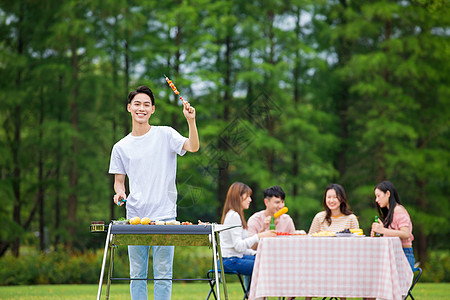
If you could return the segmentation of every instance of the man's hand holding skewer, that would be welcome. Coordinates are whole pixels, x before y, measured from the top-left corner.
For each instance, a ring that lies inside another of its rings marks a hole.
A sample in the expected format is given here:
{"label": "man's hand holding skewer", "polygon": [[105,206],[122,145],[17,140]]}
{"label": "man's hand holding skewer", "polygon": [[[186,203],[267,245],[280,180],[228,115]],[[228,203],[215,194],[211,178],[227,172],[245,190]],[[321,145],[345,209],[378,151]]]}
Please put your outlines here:
{"label": "man's hand holding skewer", "polygon": [[183,103],[183,112],[185,116],[188,121],[191,120],[195,120],[195,116],[196,116],[195,112],[195,108],[191,106],[189,102],[185,101]]}

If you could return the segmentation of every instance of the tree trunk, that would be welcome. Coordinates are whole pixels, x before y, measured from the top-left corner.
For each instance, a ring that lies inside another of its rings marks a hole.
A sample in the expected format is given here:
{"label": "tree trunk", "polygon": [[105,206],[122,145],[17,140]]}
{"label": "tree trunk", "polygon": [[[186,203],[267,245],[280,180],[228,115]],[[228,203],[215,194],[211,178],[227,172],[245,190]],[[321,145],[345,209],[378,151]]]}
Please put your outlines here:
{"label": "tree trunk", "polygon": [[[274,51],[275,53],[274,46],[275,43],[274,38],[273,26],[274,20],[274,13],[272,10],[267,13],[267,18],[269,22],[269,36],[268,36],[270,44],[269,61],[270,65],[275,65],[274,56]],[[274,169],[275,153],[272,149],[267,152],[267,169],[273,174],[275,170]],[[274,119],[268,114],[267,122],[266,126],[269,134],[272,138],[275,134],[274,135],[275,128]],[[266,79],[268,84],[266,86],[268,87],[267,92],[268,96],[271,97],[276,85],[270,83],[273,79],[273,75],[270,73]]]}
{"label": "tree trunk", "polygon": [[[129,90],[129,80],[130,74],[129,76],[130,71],[129,68],[130,66],[129,49],[128,41],[126,40],[124,44],[125,51],[124,52],[125,68],[124,73],[125,71],[125,82],[124,84],[126,93],[124,94],[128,96]],[[124,118],[124,125],[125,131],[124,135],[127,135],[130,131],[130,122],[128,118]],[[127,98],[125,101],[125,107],[127,106],[128,102]]]}
{"label": "tree trunk", "polygon": [[[12,184],[15,201],[13,207],[13,221],[19,225],[21,225],[21,208],[22,204],[21,193],[21,168],[20,164],[21,132],[22,123],[21,122],[21,110],[20,100],[18,100],[14,110],[14,136],[12,144],[13,168],[13,175]],[[23,31],[22,26],[24,19],[24,5],[20,4],[18,27],[18,34],[17,53],[19,56],[23,55],[24,44],[23,39]],[[12,243],[12,252],[15,257],[19,256],[20,241],[18,236]],[[19,69],[16,79],[16,88],[19,92],[21,89],[22,73]]]}
{"label": "tree trunk", "polygon": [[[181,30],[181,26],[179,23],[177,26],[177,32],[175,38],[175,44],[177,51],[176,49],[175,56],[175,62],[173,68],[176,75],[176,79],[180,77],[180,68],[181,48],[180,50],[181,44],[182,34]],[[175,111],[172,115],[172,127],[176,129],[177,131],[179,128],[179,112]],[[174,96],[174,106],[177,107],[178,105],[178,97],[175,93]]]}
{"label": "tree trunk", "polygon": [[[12,184],[14,196],[15,200],[13,208],[13,221],[19,225],[21,225],[21,189],[21,171],[19,154],[21,141],[20,139],[21,127],[21,116],[20,118],[21,109],[20,105],[16,105],[14,122],[15,124],[14,130],[13,153],[12,152],[13,159],[13,163],[14,167]],[[19,237],[14,239],[12,246],[12,252],[15,257],[19,257],[19,252],[20,242]]]}
{"label": "tree trunk", "polygon": [[[112,174],[111,173],[109,177],[110,179],[110,185],[112,189],[112,193],[110,194],[110,198],[108,199],[110,204],[109,203],[110,213],[110,220],[115,220],[115,209],[116,205],[112,199],[113,199],[115,193],[114,188],[115,176]],[[116,141],[116,134],[117,128],[115,120],[114,119],[112,123],[113,131],[113,143],[117,142]]]}
{"label": "tree trunk", "polygon": [[[385,150],[386,151],[384,143],[381,143],[379,151],[376,152],[380,154],[378,158],[378,165],[377,182],[379,182],[384,180],[386,179],[385,160],[386,162],[385,153],[386,155]],[[391,22],[386,20],[385,25],[385,39],[386,41],[390,39],[391,33]],[[382,75],[384,79],[384,82],[387,83],[390,81],[390,77],[389,70],[385,68]],[[389,92],[387,88],[386,89],[383,94],[383,97],[387,99],[389,96]],[[385,54],[388,55],[389,50],[386,45],[386,47],[382,50],[387,53]]]}
{"label": "tree trunk", "polygon": [[[221,216],[224,205],[227,192],[230,183],[229,166],[229,162],[226,157],[225,153],[227,152],[228,138],[227,136],[219,137],[218,145],[218,149],[222,152],[221,158],[218,162],[218,182],[217,199],[219,203],[217,215]],[[231,82],[231,34],[230,29],[225,39],[225,76],[224,80],[225,84],[224,101],[225,104],[223,110],[223,120],[227,122],[230,118],[230,107],[232,107]]]}
{"label": "tree trunk", "polygon": [[[113,43],[112,48],[113,46],[112,61],[112,75],[113,85],[115,89],[114,92],[114,98],[117,98],[117,103],[121,103],[120,90],[116,90],[117,87],[119,87],[118,76],[119,69],[118,56],[118,50],[119,46],[118,43],[116,26],[112,26],[113,38]],[[111,190],[110,197],[108,198],[109,204],[110,216],[110,220],[115,220],[115,209],[116,205],[112,199],[115,193],[114,186],[115,176],[111,174],[109,175]],[[116,141],[117,125],[116,119],[116,115],[117,114],[113,113],[112,122],[112,126],[113,132],[112,141],[113,145]],[[117,17],[114,17],[114,25],[118,24],[117,23]],[[111,108],[115,111],[115,107]]]}
{"label": "tree trunk", "polygon": [[[255,97],[254,92],[254,88],[253,83],[250,79],[248,82],[246,99],[247,105],[250,105],[254,99]],[[249,60],[248,62],[249,66],[249,70],[253,70],[253,49],[252,47],[248,47],[249,55]],[[253,42],[253,38],[251,35],[249,38],[249,44],[250,46]]]}
{"label": "tree trunk", "polygon": [[[300,101],[300,91],[299,87],[300,71],[301,63],[300,65],[301,55],[300,50],[295,51],[295,62],[293,72],[293,77],[294,89],[293,94],[294,106],[297,107]],[[294,150],[292,156],[292,176],[295,180],[299,173],[299,164],[298,153]],[[301,30],[300,23],[301,13],[301,9],[297,8],[296,24],[295,33],[296,31],[296,36],[299,42],[301,39]],[[294,181],[292,192],[292,196],[295,197],[298,193],[297,179]]]}
{"label": "tree trunk", "polygon": [[[61,166],[58,162],[56,165],[56,174],[55,174],[57,185],[56,185],[55,208],[55,229],[56,235],[55,233],[54,248],[56,249],[60,241],[60,234],[58,233],[60,226],[61,213],[60,212],[61,207],[60,206],[60,193],[61,187],[60,183],[61,177],[60,175],[61,171]],[[61,147],[62,143],[61,141],[61,137],[58,133],[57,140],[57,146],[56,159],[59,163],[62,159]],[[59,74],[58,81],[58,92],[61,96],[63,91],[62,87],[63,83],[63,77]],[[63,109],[61,105],[58,110],[58,124],[62,124],[63,114]]]}
{"label": "tree trunk", "polygon": [[[349,132],[348,131],[348,119],[347,112],[348,114],[349,91],[348,84],[345,80],[341,84],[341,89],[336,97],[337,107],[337,113],[340,119],[340,139],[343,143],[341,149],[337,155],[337,161],[335,166],[339,173],[340,179],[346,173],[347,169],[347,155],[349,148],[347,144]],[[341,45],[337,51],[338,61],[338,65],[345,66],[349,60],[351,53],[349,44],[342,36],[339,40],[340,45]],[[348,8],[347,7],[347,0],[339,0],[344,9]],[[340,17],[343,26],[347,23],[344,15],[342,13]]]}
{"label": "tree trunk", "polygon": [[69,225],[68,226],[68,231],[69,239],[67,245],[70,250],[73,251],[73,237],[75,236],[77,204],[78,199],[76,194],[78,182],[78,168],[77,161],[79,142],[77,135],[78,131],[78,110],[77,103],[79,95],[79,83],[78,81],[79,65],[77,54],[77,44],[76,39],[73,39],[72,44],[72,79],[73,83],[72,96],[69,105],[71,113],[71,123],[74,134],[72,142],[71,150],[69,178],[69,189],[70,191],[68,199],[68,205],[67,209]]}
{"label": "tree trunk", "polygon": [[[128,95],[130,87],[129,88],[130,74],[130,53],[128,41],[126,38],[124,45],[125,49],[124,53],[125,63],[125,71],[124,69],[125,77],[124,87],[125,89],[125,95]],[[129,118],[125,118],[123,119],[124,123],[124,127],[125,129],[124,136],[128,134],[131,131],[130,122]],[[128,184],[128,177],[126,177],[125,180],[125,188],[127,192],[128,190],[127,188]],[[125,103],[124,103],[127,108],[128,100],[126,96]],[[126,210],[124,210],[125,212],[125,218],[126,216]],[[128,16],[128,12],[127,10],[127,14]]]}
{"label": "tree trunk", "polygon": [[[424,262],[427,257],[427,249],[428,244],[427,237],[424,230],[423,225],[419,223],[414,224],[414,228],[416,252],[419,256],[415,258],[417,262]],[[416,179],[416,185],[419,190],[418,196],[415,202],[417,209],[421,211],[427,211],[427,202],[426,181],[424,180]],[[424,142],[423,139],[419,139],[418,145],[417,147],[418,149],[422,148]]]}
{"label": "tree trunk", "polygon": [[[38,196],[39,212],[39,239],[40,249],[42,252],[45,250],[44,229],[45,225],[44,210],[44,192],[43,160],[43,147],[40,145],[38,152],[39,157],[38,162],[38,193],[37,198]],[[39,141],[42,142],[43,136],[44,110],[44,99],[41,88],[40,110],[39,127]]]}

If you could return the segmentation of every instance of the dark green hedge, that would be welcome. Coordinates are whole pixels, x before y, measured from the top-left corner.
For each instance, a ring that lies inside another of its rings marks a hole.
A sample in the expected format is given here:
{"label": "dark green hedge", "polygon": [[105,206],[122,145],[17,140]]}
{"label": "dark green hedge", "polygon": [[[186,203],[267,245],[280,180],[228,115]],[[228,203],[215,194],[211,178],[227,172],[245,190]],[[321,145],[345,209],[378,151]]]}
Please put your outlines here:
{"label": "dark green hedge", "polygon": [[437,251],[428,251],[428,259],[424,264],[420,266],[424,271],[420,280],[422,282],[450,282],[450,251],[435,250]]}
{"label": "dark green hedge", "polygon": [[[41,254],[33,250],[29,250],[18,258],[7,255],[0,259],[0,285],[21,285],[44,284],[98,284],[103,254],[103,249],[85,251],[81,253],[70,254],[62,248],[45,254]],[[212,267],[212,257],[211,250],[206,247],[176,247],[174,262],[174,278],[206,278],[206,272]],[[450,251],[431,251],[428,261],[421,265],[424,271],[420,282],[450,282]],[[114,277],[129,277],[128,255],[126,247],[119,247],[116,251],[114,262]],[[150,257],[149,268],[149,278],[152,277],[152,266]],[[226,280],[235,281],[234,276]],[[106,271],[104,279],[106,281]]]}
{"label": "dark green hedge", "polygon": [[[20,285],[43,284],[89,284],[98,283],[103,256],[103,249],[93,251],[89,250],[71,255],[63,249],[58,250],[43,254],[33,251],[23,254],[18,259],[8,254],[0,259],[0,285]],[[206,278],[206,273],[212,266],[212,251],[206,247],[175,247],[174,270],[174,278]],[[128,256],[126,247],[120,247],[116,249],[114,263],[114,277],[129,277],[129,273]],[[149,263],[149,278],[152,278],[152,261],[150,256]]]}

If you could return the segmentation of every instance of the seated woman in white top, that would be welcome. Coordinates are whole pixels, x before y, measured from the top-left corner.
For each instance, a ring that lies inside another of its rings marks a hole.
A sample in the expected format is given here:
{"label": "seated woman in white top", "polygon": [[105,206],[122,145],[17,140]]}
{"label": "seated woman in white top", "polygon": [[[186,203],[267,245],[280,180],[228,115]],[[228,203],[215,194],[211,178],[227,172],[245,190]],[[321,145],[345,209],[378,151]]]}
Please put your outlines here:
{"label": "seated woman in white top", "polygon": [[268,231],[256,234],[248,238],[247,223],[244,217],[244,209],[248,209],[250,204],[252,191],[250,187],[240,182],[235,182],[229,188],[224,206],[221,223],[228,225],[238,225],[240,226],[220,232],[220,241],[223,259],[224,271],[235,271],[243,275],[252,275],[256,251],[250,248],[261,238],[266,237],[276,237],[275,231]]}

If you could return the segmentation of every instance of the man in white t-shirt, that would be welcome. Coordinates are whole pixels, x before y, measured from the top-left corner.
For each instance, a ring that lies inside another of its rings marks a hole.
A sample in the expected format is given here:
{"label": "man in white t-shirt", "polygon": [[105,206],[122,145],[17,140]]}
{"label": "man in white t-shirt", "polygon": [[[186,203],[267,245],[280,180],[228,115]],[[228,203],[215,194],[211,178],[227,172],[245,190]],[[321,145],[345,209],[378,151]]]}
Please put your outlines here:
{"label": "man in white t-shirt", "polygon": [[[250,217],[247,223],[248,227],[248,232],[249,236],[262,232],[269,230],[271,219],[274,215],[274,214],[285,206],[285,193],[280,186],[273,186],[264,190],[264,202],[266,206],[266,209],[255,213]],[[281,232],[294,233],[295,229],[294,223],[291,217],[286,214],[284,214],[274,220],[275,226],[277,232]],[[257,245],[255,245],[254,248],[255,250]]]}
{"label": "man in white t-shirt", "polygon": [[[115,144],[112,150],[109,172],[115,175],[114,187],[115,193],[113,201],[120,206],[125,203],[121,200],[126,199],[126,208],[127,218],[138,217],[147,217],[153,220],[167,221],[176,219],[176,207],[177,193],[175,181],[176,177],[177,155],[183,156],[187,151],[196,152],[199,148],[199,142],[195,119],[195,110],[188,102],[183,102],[183,112],[189,126],[189,138],[184,137],[171,127],[149,125],[149,119],[155,111],[155,101],[153,93],[148,87],[141,86],[129,93],[127,109],[132,119],[132,132]],[[154,278],[172,278],[172,270],[174,250],[174,246],[152,246]],[[150,246],[128,246],[131,278],[147,278],[148,261]],[[172,280],[155,280],[154,287],[154,299],[171,299]],[[131,280],[130,285],[131,299],[136,300],[147,299],[147,280]],[[128,198],[125,192],[125,179],[127,175],[129,179],[129,193]]]}

